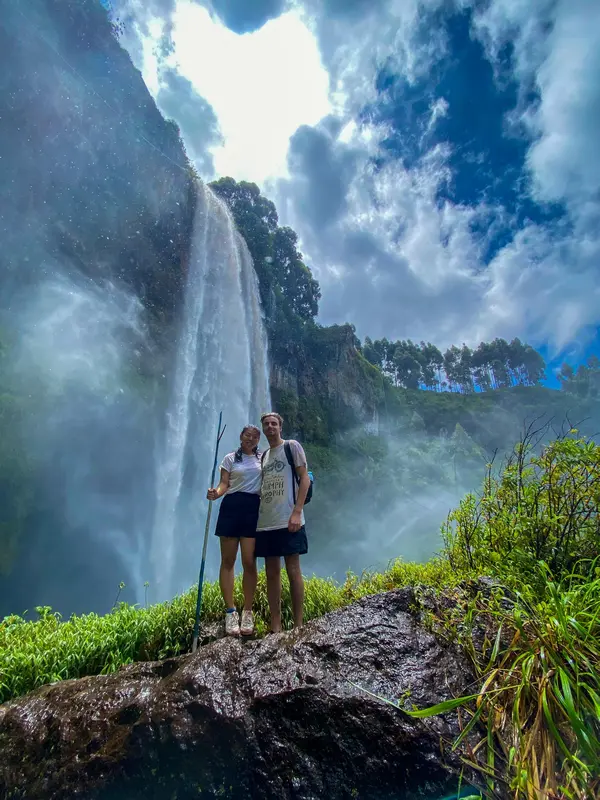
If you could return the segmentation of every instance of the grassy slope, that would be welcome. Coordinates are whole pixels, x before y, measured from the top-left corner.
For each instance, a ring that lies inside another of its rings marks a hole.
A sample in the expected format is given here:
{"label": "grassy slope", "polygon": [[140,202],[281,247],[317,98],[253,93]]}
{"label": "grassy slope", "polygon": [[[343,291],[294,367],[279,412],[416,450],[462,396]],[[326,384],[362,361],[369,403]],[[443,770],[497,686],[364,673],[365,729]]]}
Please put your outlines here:
{"label": "grassy slope", "polygon": [[[37,608],[39,620],[27,621],[17,616],[6,617],[0,625],[0,703],[52,681],[114,671],[125,664],[141,660],[154,660],[190,651],[196,600],[196,589],[191,590],[171,601],[141,609],[121,603],[110,614],[103,616],[92,614],[72,617],[64,622],[48,608]],[[307,621],[348,604],[363,596],[403,586],[421,584],[440,589],[456,585],[458,577],[445,559],[422,565],[394,562],[384,574],[366,574],[361,577],[349,576],[342,586],[330,580],[314,577],[306,581],[305,614]],[[203,598],[202,622],[206,624],[223,620],[223,603],[217,582],[205,584]],[[268,629],[268,610],[265,575],[261,570],[255,600],[256,634],[263,635]],[[289,587],[284,573],[283,580],[283,605],[284,627],[291,627]],[[236,581],[236,603],[241,606],[243,599],[240,577]]]}

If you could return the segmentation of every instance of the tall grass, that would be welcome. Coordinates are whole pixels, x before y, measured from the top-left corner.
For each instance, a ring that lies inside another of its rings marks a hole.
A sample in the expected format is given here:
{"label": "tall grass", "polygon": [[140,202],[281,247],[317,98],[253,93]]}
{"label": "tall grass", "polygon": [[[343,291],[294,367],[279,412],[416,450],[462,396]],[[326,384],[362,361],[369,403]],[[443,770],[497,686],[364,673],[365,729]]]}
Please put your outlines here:
{"label": "tall grass", "polygon": [[592,800],[600,795],[600,449],[595,443],[578,438],[574,429],[541,449],[537,448],[547,430],[530,426],[497,477],[489,467],[480,495],[468,494],[443,528],[447,560],[458,573],[495,576],[498,587],[469,597],[468,592],[458,593],[456,605],[446,605],[429,620],[437,632],[459,642],[470,659],[479,679],[476,694],[457,698],[428,709],[406,711],[420,718],[458,709],[465,724],[453,748],[466,748],[465,764],[480,773],[488,797],[512,797],[525,800]]}
{"label": "tall grass", "polygon": [[[428,709],[406,710],[408,714],[422,718],[457,709],[463,710],[463,729],[452,748],[466,747],[465,764],[483,776],[485,794],[490,798],[510,796],[538,800],[568,798],[591,800],[600,796],[600,572],[597,563],[585,566],[599,575],[592,580],[581,574],[569,575],[560,586],[553,578],[547,566],[538,564],[539,577],[546,580],[544,597],[534,602],[517,592],[509,603],[501,589],[489,596],[464,597],[455,607],[434,617],[433,624],[438,633],[458,641],[469,656],[478,677],[479,687],[475,694],[453,699]],[[480,738],[475,745],[472,739],[479,733]]]}
{"label": "tall grass", "polygon": [[[0,624],[0,703],[16,697],[44,684],[60,680],[113,672],[123,665],[142,660],[153,660],[188,652],[191,647],[196,597],[193,589],[169,602],[140,608],[121,603],[109,614],[102,616],[91,614],[76,616],[64,621],[47,606],[36,609],[39,619],[29,621],[17,615],[6,617]],[[421,584],[439,588],[456,584],[457,578],[446,561],[439,560],[422,565],[392,562],[385,573],[366,573],[359,577],[349,574],[344,584],[337,584],[333,580],[313,577],[306,580],[305,618],[309,620],[349,604],[363,596],[402,586]],[[224,606],[217,583],[206,583],[203,592],[202,625],[223,621]],[[260,571],[255,601],[256,634],[260,636],[267,632],[269,619],[265,573]],[[292,623],[289,584],[284,572],[282,576],[283,625],[289,628]],[[244,599],[239,576],[235,585],[236,602],[240,607]]]}

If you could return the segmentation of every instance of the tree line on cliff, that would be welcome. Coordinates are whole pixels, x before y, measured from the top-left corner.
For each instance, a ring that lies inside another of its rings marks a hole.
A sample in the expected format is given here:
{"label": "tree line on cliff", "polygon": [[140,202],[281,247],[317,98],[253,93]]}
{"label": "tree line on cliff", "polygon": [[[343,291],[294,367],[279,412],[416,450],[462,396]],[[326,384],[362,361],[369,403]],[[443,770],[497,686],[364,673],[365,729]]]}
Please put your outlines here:
{"label": "tree line on cliff", "polygon": [[[316,333],[323,328],[315,322],[321,295],[319,284],[306,265],[298,248],[298,236],[290,227],[280,226],[275,204],[263,196],[256,184],[225,177],[210,184],[214,192],[226,202],[253,258],[268,329],[272,352],[275,357],[297,340],[310,347],[323,339]],[[366,337],[363,343],[354,335],[354,346],[397,387],[459,393],[485,392],[517,385],[531,386],[540,384],[546,378],[546,365],[541,354],[530,345],[516,338],[509,342],[501,338],[481,343],[473,349],[464,344],[460,347],[453,345],[443,352],[434,344],[422,341],[377,339]],[[561,387],[567,392],[583,398],[597,396],[600,389],[600,360],[592,356],[585,365],[580,365],[575,371],[568,363],[562,366],[559,377]]]}

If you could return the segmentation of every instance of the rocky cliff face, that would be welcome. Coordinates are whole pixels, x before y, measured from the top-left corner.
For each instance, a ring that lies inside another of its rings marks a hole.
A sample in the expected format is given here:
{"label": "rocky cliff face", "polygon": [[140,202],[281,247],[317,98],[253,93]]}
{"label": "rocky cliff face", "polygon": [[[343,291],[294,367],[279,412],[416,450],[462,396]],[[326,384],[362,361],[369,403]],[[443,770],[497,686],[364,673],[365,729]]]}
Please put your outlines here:
{"label": "rocky cliff face", "polygon": [[357,349],[355,332],[351,325],[335,326],[327,328],[309,327],[300,339],[278,344],[271,357],[271,384],[274,401],[288,422],[290,431],[306,440],[327,442],[333,433],[359,425],[377,433],[379,422],[379,411],[383,395],[382,377],[362,356]]}
{"label": "rocky cliff face", "polygon": [[186,158],[176,127],[162,118],[139,73],[114,36],[107,14],[97,0],[32,0],[26,3],[4,3],[0,27],[0,100],[2,119],[0,174],[0,273],[5,298],[11,298],[58,262],[64,272],[97,281],[108,280],[130,286],[154,315],[169,318],[179,302],[194,205],[194,193]]}
{"label": "rocky cliff face", "polygon": [[465,692],[471,677],[463,659],[424,630],[415,611],[413,590],[398,590],[372,597],[306,625],[299,633],[271,635],[260,641],[220,640],[201,648],[194,654],[162,662],[131,665],[116,674],[54,684],[0,708],[0,797],[52,800],[80,797],[92,800],[203,798],[317,799],[406,800],[441,797],[456,785],[457,756],[442,760],[440,743],[457,735],[455,717],[414,720],[356,687],[390,699],[408,695],[410,703],[422,707]]}

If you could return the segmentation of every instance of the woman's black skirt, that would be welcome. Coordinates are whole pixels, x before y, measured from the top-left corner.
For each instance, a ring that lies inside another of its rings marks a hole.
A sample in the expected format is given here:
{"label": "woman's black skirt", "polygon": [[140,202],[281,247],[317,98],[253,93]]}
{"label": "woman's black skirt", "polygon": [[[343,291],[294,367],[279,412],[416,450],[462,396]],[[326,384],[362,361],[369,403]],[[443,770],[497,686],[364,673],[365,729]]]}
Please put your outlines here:
{"label": "woman's black skirt", "polygon": [[260,495],[243,492],[235,492],[231,494],[226,494],[222,501],[216,526],[215,535],[223,537],[242,538],[255,538],[256,532],[260,501]]}

